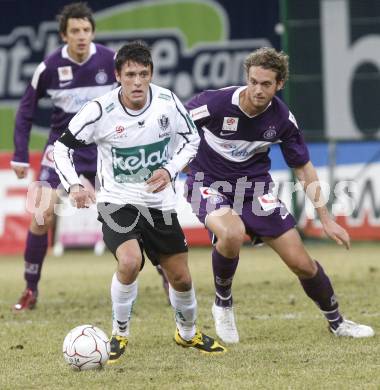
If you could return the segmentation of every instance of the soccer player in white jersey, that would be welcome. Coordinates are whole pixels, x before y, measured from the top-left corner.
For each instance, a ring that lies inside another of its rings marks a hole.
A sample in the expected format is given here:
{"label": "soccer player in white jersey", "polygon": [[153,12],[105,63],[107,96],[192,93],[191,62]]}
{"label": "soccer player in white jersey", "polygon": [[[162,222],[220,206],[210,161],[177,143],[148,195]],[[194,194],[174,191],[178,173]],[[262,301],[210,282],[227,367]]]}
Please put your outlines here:
{"label": "soccer player in white jersey", "polygon": [[160,264],[166,273],[169,281],[169,297],[176,314],[175,319],[176,323],[175,342],[184,347],[193,347],[210,354],[225,352],[225,348],[195,328],[197,302],[187,262],[187,244],[175,212],[174,182],[179,171],[185,167],[195,156],[199,142],[199,137],[195,126],[178,98],[170,91],[152,84],[153,64],[149,48],[144,43],[136,41],[123,46],[118,52],[115,60],[116,78],[122,86],[86,104],[71,121],[67,129],[55,144],[54,155],[56,170],[73,203],[79,208],[86,207],[95,200],[93,194],[82,187],[71,158],[72,149],[95,142],[98,149],[98,175],[101,187],[97,197],[99,218],[102,222],[105,243],[117,260],[117,270],[112,279],[111,288],[113,323],[110,363],[116,362],[123,354],[127,345],[132,308],[137,296],[137,277],[144,264],[143,250],[154,265]]}

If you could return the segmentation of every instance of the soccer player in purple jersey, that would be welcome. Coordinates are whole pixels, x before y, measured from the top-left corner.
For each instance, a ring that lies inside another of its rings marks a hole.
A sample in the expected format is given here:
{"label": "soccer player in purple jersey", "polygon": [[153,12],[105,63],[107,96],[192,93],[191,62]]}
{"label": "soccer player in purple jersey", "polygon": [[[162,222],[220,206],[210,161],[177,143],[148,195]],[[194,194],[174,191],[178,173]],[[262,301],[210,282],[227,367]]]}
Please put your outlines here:
{"label": "soccer player in purple jersey", "polygon": [[[19,179],[26,177],[29,165],[28,145],[32,123],[38,100],[48,95],[53,104],[53,112],[51,118],[51,129],[41,162],[41,168],[38,181],[50,184],[43,190],[49,192],[50,205],[44,213],[43,224],[39,224],[33,215],[26,242],[25,256],[25,271],[24,276],[27,285],[18,303],[13,307],[15,311],[35,308],[38,292],[38,283],[40,278],[42,265],[47,251],[48,243],[48,231],[54,220],[54,206],[58,199],[56,189],[60,182],[54,168],[54,162],[52,157],[53,145],[67,126],[72,117],[77,113],[84,103],[113,89],[117,85],[114,73],[114,52],[104,46],[93,43],[95,27],[95,23],[91,11],[86,4],[81,2],[66,5],[58,16],[60,36],[65,44],[50,55],[37,67],[18,108],[14,132],[14,141],[15,149],[11,165]],[[79,172],[84,176],[94,185],[95,181],[97,154],[96,145],[75,150],[73,159]],[[42,195],[43,187],[41,183],[38,189],[37,204]]]}
{"label": "soccer player in purple jersey", "polygon": [[369,326],[357,324],[342,317],[331,283],[322,266],[308,254],[295,227],[296,222],[283,203],[271,193],[272,179],[269,173],[270,168],[269,147],[277,142],[288,165],[294,172],[314,206],[327,236],[349,249],[350,241],[348,233],[332,219],[325,205],[316,171],[309,157],[309,153],[302,134],[293,115],[288,108],[275,94],[283,88],[288,76],[288,56],[271,48],[261,48],[250,54],[244,64],[248,85],[205,91],[195,97],[186,105],[202,137],[196,158],[191,162],[187,180],[188,191],[187,198],[199,219],[207,228],[213,236],[212,262],[216,295],[212,310],[217,334],[225,343],[239,343],[239,337],[235,322],[231,289],[234,275],[239,261],[239,252],[247,233],[253,240],[259,239],[271,247],[297,276],[305,292],[318,306],[328,322],[330,331],[337,336],[361,338],[374,336],[374,330]]}

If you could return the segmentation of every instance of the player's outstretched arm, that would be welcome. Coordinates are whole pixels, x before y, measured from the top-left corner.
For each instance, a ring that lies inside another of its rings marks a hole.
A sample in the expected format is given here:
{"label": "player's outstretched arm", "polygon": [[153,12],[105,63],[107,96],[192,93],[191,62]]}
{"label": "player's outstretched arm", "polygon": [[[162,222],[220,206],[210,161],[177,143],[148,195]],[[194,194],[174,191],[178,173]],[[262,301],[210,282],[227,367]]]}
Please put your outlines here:
{"label": "player's outstretched arm", "polygon": [[295,174],[302,185],[308,197],[313,204],[317,212],[325,232],[328,237],[333,240],[339,245],[344,245],[348,250],[350,247],[350,237],[346,230],[333,220],[326,206],[326,202],[323,196],[318,176],[313,164],[309,161],[305,165],[295,168],[294,169]]}

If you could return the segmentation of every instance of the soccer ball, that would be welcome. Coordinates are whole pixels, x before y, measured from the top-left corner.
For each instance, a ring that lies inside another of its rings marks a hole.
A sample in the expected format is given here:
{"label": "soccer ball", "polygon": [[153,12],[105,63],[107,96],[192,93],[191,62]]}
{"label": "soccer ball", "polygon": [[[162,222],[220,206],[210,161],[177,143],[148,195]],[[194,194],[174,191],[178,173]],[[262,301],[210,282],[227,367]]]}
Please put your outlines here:
{"label": "soccer ball", "polygon": [[108,337],[103,331],[96,327],[91,325],[81,325],[71,330],[64,339],[63,346],[63,354],[66,361],[74,370],[88,370],[102,368],[106,363],[109,358],[110,350],[110,343]]}

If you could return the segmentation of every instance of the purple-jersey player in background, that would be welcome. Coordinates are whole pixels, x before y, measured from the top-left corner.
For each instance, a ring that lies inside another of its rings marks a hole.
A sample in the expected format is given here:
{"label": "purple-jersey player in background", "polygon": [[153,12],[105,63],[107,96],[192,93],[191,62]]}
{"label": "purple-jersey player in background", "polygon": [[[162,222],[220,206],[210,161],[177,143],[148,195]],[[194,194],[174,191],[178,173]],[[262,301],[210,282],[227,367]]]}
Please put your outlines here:
{"label": "purple-jersey player in background", "polygon": [[[58,202],[57,194],[55,190],[60,182],[54,168],[54,162],[52,157],[53,145],[67,126],[72,117],[79,111],[83,104],[113,89],[117,85],[114,73],[114,52],[103,46],[92,42],[94,37],[95,25],[91,11],[85,3],[74,3],[65,6],[58,17],[60,35],[65,44],[50,55],[38,65],[22,99],[17,112],[14,133],[15,152],[11,164],[18,178],[26,177],[29,165],[28,145],[32,123],[38,100],[48,95],[53,104],[53,112],[51,118],[51,129],[41,162],[41,169],[39,175],[39,181],[48,183],[51,188],[45,186],[45,191],[49,191],[50,205],[43,215],[43,224],[38,223],[33,215],[26,242],[25,256],[25,271],[24,275],[27,285],[19,301],[14,307],[15,312],[34,308],[37,300],[38,288],[42,265],[47,251],[48,243],[48,231],[54,221],[54,205]],[[73,157],[78,172],[84,176],[94,185],[96,172],[97,154],[96,146],[92,145],[75,151]],[[38,190],[37,202],[41,198],[42,190],[42,185]]]}
{"label": "purple-jersey player in background", "polygon": [[319,263],[309,256],[295,227],[296,222],[283,203],[270,192],[273,185],[270,171],[269,147],[278,142],[287,164],[294,172],[314,206],[327,236],[349,249],[350,241],[348,233],[333,220],[324,204],[317,173],[309,157],[309,153],[301,132],[294,117],[287,107],[275,94],[283,88],[288,76],[288,56],[271,48],[261,48],[250,54],[244,64],[248,85],[203,92],[188,102],[187,107],[200,133],[201,141],[196,158],[191,162],[187,180],[188,192],[187,198],[199,219],[213,235],[212,262],[216,295],[212,310],[217,334],[225,343],[237,343],[239,339],[233,312],[232,283],[239,259],[239,252],[247,233],[253,240],[261,240],[271,247],[297,276],[305,292],[318,306],[328,322],[330,331],[337,336],[361,338],[374,336],[374,330],[369,326],[357,324],[342,317],[330,280]]}

